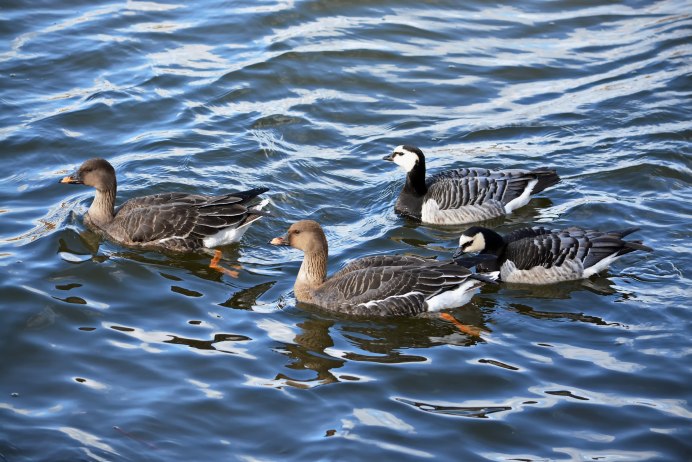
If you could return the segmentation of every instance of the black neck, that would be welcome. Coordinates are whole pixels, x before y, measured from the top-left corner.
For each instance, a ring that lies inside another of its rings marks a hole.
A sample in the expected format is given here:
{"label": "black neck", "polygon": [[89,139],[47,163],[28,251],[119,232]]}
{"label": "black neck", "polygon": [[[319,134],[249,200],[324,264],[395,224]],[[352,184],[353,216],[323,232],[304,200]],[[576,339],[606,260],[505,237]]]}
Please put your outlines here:
{"label": "black neck", "polygon": [[484,229],[483,235],[485,240],[485,248],[483,252],[484,253],[492,254],[500,256],[504,251],[506,247],[506,243],[503,237],[494,231],[488,229]]}
{"label": "black neck", "polygon": [[427,188],[425,180],[425,163],[423,159],[419,159],[419,160],[411,171],[407,173],[406,183],[404,187],[404,191],[409,192],[417,196],[424,196],[427,192]]}

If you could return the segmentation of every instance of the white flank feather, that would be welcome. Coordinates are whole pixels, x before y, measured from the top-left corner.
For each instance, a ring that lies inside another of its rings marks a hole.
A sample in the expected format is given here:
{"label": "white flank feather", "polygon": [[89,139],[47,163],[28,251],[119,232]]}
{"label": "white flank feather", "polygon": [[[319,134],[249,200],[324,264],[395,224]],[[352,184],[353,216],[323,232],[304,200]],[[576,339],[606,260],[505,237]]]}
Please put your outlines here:
{"label": "white flank feather", "polygon": [[443,292],[442,293],[427,299],[428,311],[439,311],[445,309],[463,306],[469,302],[478,288],[482,285],[482,282],[474,279],[469,279],[457,287],[456,289]]}
{"label": "white flank feather", "polygon": [[269,199],[267,198],[264,199],[256,205],[251,207],[251,209],[260,210],[269,203]]}
{"label": "white flank feather", "polygon": [[235,228],[230,227],[223,229],[215,234],[204,238],[203,242],[205,247],[212,248],[225,245],[239,241],[252,223],[253,223],[254,221]]}
{"label": "white flank feather", "polygon": [[588,278],[595,274],[599,273],[604,270],[608,268],[613,262],[623,255],[612,254],[607,257],[601,260],[594,265],[584,270],[584,277]]}
{"label": "white flank feather", "polygon": [[[225,228],[213,235],[204,238],[203,243],[206,248],[212,248],[225,245],[239,241],[252,223],[253,223],[257,220],[253,220],[238,227],[231,227]],[[269,203],[269,199],[266,198],[255,206],[251,207],[250,209],[260,210]]]}
{"label": "white flank feather", "polygon": [[500,277],[500,271],[491,271],[493,272],[483,273],[482,272],[483,275],[493,280],[494,281],[498,281],[498,280]]}
{"label": "white flank feather", "polygon": [[524,190],[520,196],[512,200],[505,205],[505,210],[507,214],[512,213],[512,211],[525,205],[530,201],[530,195],[534,188],[538,182],[538,179],[534,179],[529,182]]}

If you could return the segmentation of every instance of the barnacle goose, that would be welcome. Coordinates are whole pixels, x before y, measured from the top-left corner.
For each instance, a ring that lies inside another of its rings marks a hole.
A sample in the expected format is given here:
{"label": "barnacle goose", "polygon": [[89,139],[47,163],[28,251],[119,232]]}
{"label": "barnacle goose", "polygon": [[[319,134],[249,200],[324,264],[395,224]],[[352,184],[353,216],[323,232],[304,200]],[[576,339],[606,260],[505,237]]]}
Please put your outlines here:
{"label": "barnacle goose", "polygon": [[394,162],[407,172],[406,182],[395,205],[395,211],[399,214],[417,219],[425,223],[440,224],[462,224],[491,219],[508,214],[529,202],[531,194],[538,193],[560,181],[555,169],[543,168],[532,170],[491,170],[479,168],[462,168],[440,172],[426,180],[425,156],[419,148],[402,144],[382,159]]}
{"label": "barnacle goose", "polygon": [[463,232],[459,240],[459,247],[452,258],[457,258],[466,252],[479,252],[496,256],[495,260],[482,262],[477,265],[477,271],[500,271],[501,281],[508,282],[534,284],[545,284],[587,278],[604,270],[615,260],[621,256],[637,250],[652,251],[650,247],[643,245],[641,241],[624,241],[622,238],[640,229],[635,227],[617,231],[604,232],[576,227],[571,227],[561,230],[552,230],[541,227],[522,228],[503,236],[487,228],[475,226]]}

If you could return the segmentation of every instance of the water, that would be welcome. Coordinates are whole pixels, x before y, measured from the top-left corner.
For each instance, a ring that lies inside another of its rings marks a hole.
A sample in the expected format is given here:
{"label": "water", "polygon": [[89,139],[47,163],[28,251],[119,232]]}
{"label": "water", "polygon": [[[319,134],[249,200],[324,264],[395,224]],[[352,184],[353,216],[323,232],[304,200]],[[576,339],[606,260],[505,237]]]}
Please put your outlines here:
{"label": "water", "polygon": [[[324,1],[202,2],[9,2],[0,5],[0,225],[1,356],[0,371],[0,459],[5,460],[449,460],[691,460],[690,258],[691,4],[683,1],[582,2]],[[525,224],[588,225],[603,229],[642,226],[636,236],[657,250],[627,255],[602,278],[550,287],[488,286],[469,305],[452,311],[460,321],[482,330],[480,337],[467,336],[442,319],[348,320],[296,305],[291,290],[302,254],[266,244],[296,220],[310,217],[325,225],[333,271],[352,258],[384,251],[447,256],[463,228],[423,226],[397,218],[392,206],[404,177],[380,158],[402,142],[420,146],[428,155],[429,171],[472,165],[495,168],[556,166],[564,181],[497,225],[503,233]],[[93,239],[80,220],[92,197],[88,188],[58,184],[57,180],[91,156],[107,157],[119,172],[119,200],[169,189],[207,193],[268,185],[275,218],[256,223],[240,245],[224,248],[224,263],[244,266],[237,280],[209,270],[205,256],[174,257],[134,251]]]}

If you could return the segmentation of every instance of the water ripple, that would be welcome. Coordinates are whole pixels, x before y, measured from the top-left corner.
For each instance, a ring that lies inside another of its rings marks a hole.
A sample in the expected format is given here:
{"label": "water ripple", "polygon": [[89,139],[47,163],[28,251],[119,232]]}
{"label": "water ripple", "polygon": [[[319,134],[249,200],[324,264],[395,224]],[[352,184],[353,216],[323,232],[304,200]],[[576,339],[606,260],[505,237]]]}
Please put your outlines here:
{"label": "water ripple", "polygon": [[[692,169],[689,162],[691,63],[689,1],[484,3],[290,0],[188,3],[132,1],[110,5],[71,5],[58,1],[51,4],[8,2],[0,16],[0,143],[4,154],[0,186],[0,265],[2,376],[0,459],[35,460],[189,459],[292,460],[338,459],[353,453],[364,459],[517,460],[683,460],[689,455],[689,320]],[[402,142],[421,146],[430,172],[465,166],[520,168],[555,166],[563,180],[509,217],[491,223],[504,233],[536,222],[558,228],[575,224],[614,229],[638,225],[637,235],[655,252],[627,254],[600,277],[547,287],[485,286],[469,305],[451,311],[471,336],[438,316],[387,321],[346,319],[297,303],[291,289],[303,255],[266,244],[299,218],[322,221],[330,244],[330,271],[363,255],[393,253],[448,257],[465,227],[429,227],[396,217],[392,205],[405,177],[381,158]],[[241,244],[222,249],[225,263],[242,265],[239,278],[230,279],[210,269],[205,255],[171,256],[122,248],[85,230],[81,219],[94,193],[86,187],[58,185],[58,180],[93,155],[108,158],[118,171],[118,202],[140,195],[173,190],[213,193],[267,185],[271,214],[254,225]]]}

